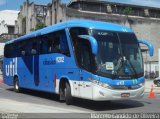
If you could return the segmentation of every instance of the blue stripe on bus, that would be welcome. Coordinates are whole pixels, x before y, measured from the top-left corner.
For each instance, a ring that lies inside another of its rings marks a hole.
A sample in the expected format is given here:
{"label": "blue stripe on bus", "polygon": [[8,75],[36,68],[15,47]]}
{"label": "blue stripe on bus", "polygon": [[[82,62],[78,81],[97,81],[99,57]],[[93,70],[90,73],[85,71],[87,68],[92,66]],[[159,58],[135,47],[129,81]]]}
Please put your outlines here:
{"label": "blue stripe on bus", "polygon": [[22,58],[25,64],[25,66],[26,66],[28,71],[32,74],[33,74],[33,56],[23,56]]}
{"label": "blue stripe on bus", "polygon": [[39,55],[35,55],[34,58],[34,80],[35,86],[38,86],[40,82],[39,75]]}

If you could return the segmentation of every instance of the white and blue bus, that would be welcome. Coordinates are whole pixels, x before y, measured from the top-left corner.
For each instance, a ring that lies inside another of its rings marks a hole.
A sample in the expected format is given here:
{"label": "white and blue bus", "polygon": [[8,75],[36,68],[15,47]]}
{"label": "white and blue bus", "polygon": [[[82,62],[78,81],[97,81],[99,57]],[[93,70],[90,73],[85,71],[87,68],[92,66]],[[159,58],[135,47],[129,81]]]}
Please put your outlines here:
{"label": "white and blue bus", "polygon": [[141,98],[144,94],[144,85],[145,81],[144,76],[143,61],[140,47],[140,43],[148,45],[150,57],[153,55],[153,47],[147,40],[137,40],[137,39],[133,31],[129,28],[123,26],[110,23],[87,20],[72,20],[61,23],[38,30],[10,41],[5,44],[4,52],[3,71],[4,81],[6,85],[14,86],[14,90],[19,93],[22,88],[59,94],[61,100],[65,100],[67,104],[71,104],[73,100],[73,97],[88,99],[97,101],[114,100],[126,99]]}

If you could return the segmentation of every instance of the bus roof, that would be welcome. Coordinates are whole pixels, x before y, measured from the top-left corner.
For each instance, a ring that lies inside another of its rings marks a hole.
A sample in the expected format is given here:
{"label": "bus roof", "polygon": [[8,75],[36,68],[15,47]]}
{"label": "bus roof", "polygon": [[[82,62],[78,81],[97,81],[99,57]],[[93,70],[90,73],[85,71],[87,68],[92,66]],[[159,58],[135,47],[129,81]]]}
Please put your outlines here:
{"label": "bus roof", "polygon": [[69,21],[68,21],[60,23],[50,26],[44,28],[33,32],[20,37],[7,42],[6,44],[8,44],[19,41],[24,40],[29,38],[33,38],[37,36],[44,35],[48,33],[49,33],[60,30],[67,28],[76,27],[82,27],[92,29],[107,30],[121,32],[133,32],[130,28],[120,25],[111,23],[98,21],[88,20],[71,20]]}

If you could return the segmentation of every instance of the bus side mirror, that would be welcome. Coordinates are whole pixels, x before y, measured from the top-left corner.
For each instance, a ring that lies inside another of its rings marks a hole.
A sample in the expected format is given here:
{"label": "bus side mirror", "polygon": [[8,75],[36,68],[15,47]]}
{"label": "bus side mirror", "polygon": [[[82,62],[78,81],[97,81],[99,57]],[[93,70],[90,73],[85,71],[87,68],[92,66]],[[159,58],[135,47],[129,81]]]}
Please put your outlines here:
{"label": "bus side mirror", "polygon": [[89,35],[80,35],[77,37],[88,40],[90,42],[92,51],[93,54],[96,55],[98,51],[98,44],[95,38]]}
{"label": "bus side mirror", "polygon": [[154,52],[154,47],[153,46],[149,41],[145,40],[138,40],[139,43],[144,44],[148,47],[149,51],[149,55],[152,56],[153,56]]}

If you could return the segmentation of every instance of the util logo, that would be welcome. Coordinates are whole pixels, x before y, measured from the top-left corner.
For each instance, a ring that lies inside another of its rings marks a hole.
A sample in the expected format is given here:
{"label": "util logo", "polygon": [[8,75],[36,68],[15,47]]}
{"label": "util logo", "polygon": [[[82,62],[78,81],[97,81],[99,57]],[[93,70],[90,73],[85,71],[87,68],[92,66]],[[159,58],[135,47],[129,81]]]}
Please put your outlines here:
{"label": "util logo", "polygon": [[15,58],[11,61],[10,61],[8,65],[7,64],[5,68],[6,70],[6,76],[15,76],[13,75],[17,74],[17,58]]}

